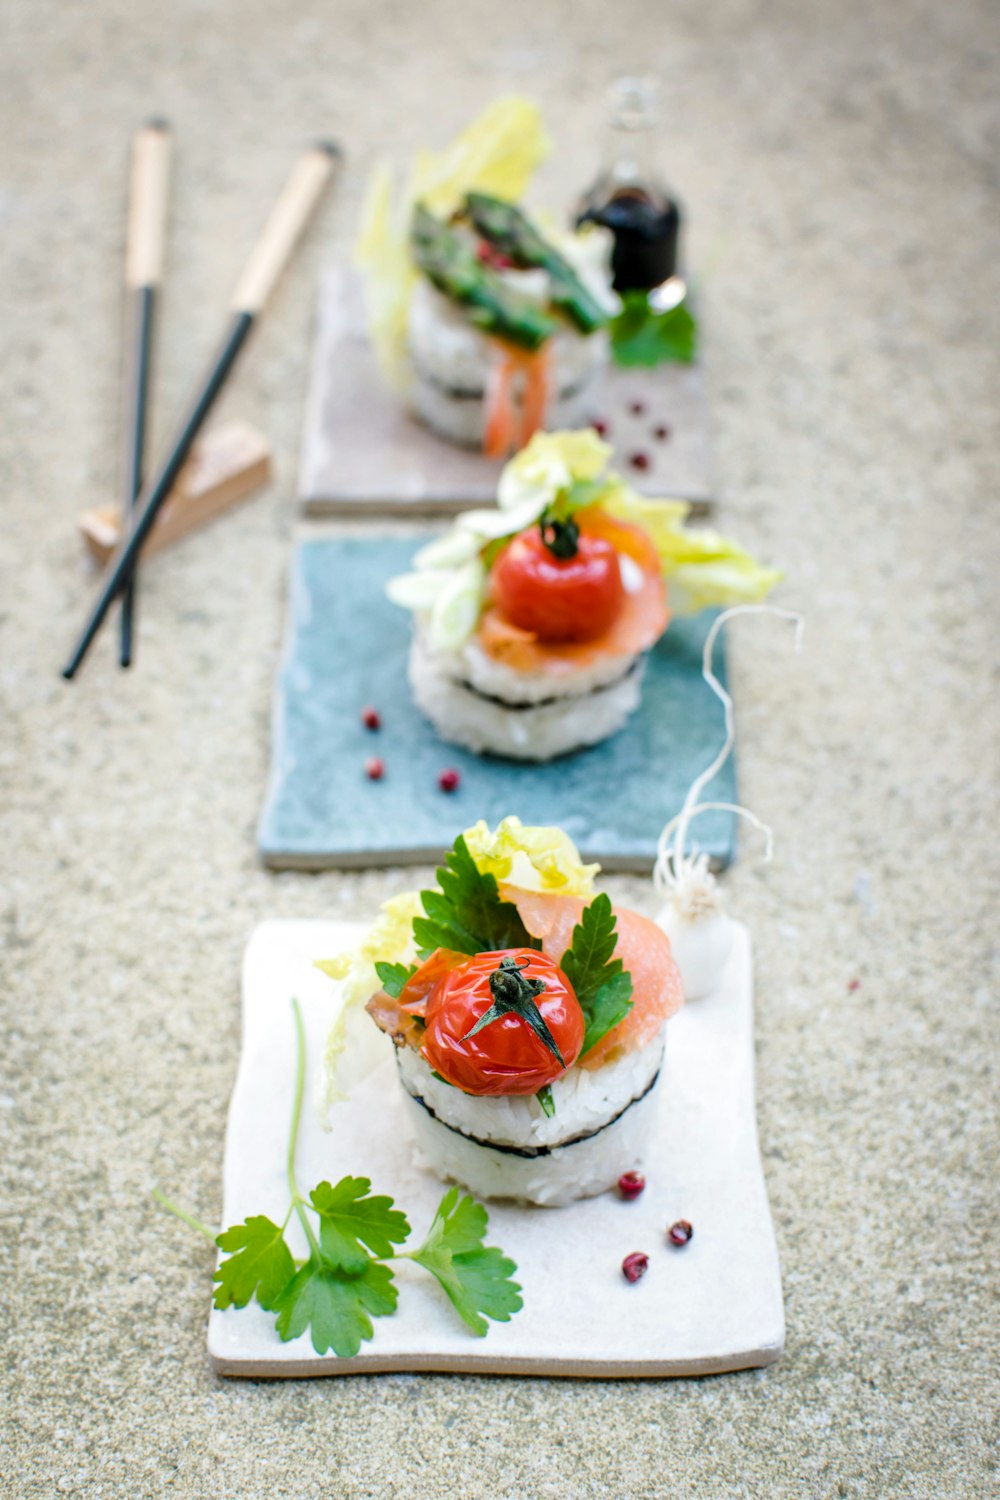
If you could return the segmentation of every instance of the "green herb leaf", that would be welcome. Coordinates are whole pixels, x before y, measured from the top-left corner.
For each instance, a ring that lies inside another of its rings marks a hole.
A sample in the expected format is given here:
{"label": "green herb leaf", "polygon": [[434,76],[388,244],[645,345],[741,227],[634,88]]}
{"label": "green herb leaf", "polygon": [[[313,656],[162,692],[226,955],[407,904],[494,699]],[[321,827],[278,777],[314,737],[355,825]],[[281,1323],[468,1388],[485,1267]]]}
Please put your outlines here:
{"label": "green herb leaf", "polygon": [[625,293],[623,310],[611,321],[610,332],[614,361],[621,366],[653,366],[669,361],[691,363],[696,356],[697,323],[684,301],[666,312],[658,312],[651,308],[645,294],[640,292]]}
{"label": "green herb leaf", "polygon": [[442,1199],[424,1245],[409,1256],[436,1277],[458,1313],[471,1331],[482,1338],[488,1331],[487,1318],[506,1323],[522,1306],[521,1287],[510,1278],[518,1267],[496,1247],[484,1246],[482,1242],[488,1223],[487,1211],[471,1197],[459,1195],[459,1189],[453,1186]]}
{"label": "green herb leaf", "polygon": [[603,892],[582,912],[579,924],[574,928],[571,945],[560,961],[560,966],[573,988],[584,1014],[585,1034],[581,1056],[583,1056],[631,1010],[632,983],[630,975],[623,970],[622,959],[612,957],[617,944],[617,924],[609,896]]}
{"label": "green herb leaf", "polygon": [[[292,1001],[296,1041],[296,1075],[288,1149],[289,1216],[297,1214],[310,1249],[307,1260],[298,1269],[284,1239],[284,1230],[264,1215],[253,1216],[218,1235],[156,1190],[156,1201],[227,1253],[215,1274],[214,1306],[243,1308],[255,1297],[261,1307],[274,1313],[277,1332],[286,1343],[309,1331],[313,1347],[320,1356],[331,1350],[339,1357],[352,1358],[373,1334],[372,1317],[394,1313],[398,1298],[391,1269],[376,1257],[401,1258],[395,1248],[409,1236],[410,1225],[389,1197],[371,1195],[369,1178],[344,1177],[334,1186],[324,1180],[304,1199],[296,1180],[295,1159],[305,1082],[305,1033],[298,1001]],[[488,1331],[484,1316],[505,1322],[522,1306],[519,1287],[509,1277],[516,1267],[499,1249],[482,1245],[488,1215],[471,1197],[459,1199],[457,1187],[444,1196],[424,1246],[408,1258],[417,1261],[437,1278],[466,1325],[481,1336]],[[319,1217],[319,1240],[310,1222],[310,1211]]]}
{"label": "green herb leaf", "polygon": [[404,1214],[393,1207],[393,1199],[386,1196],[369,1196],[371,1184],[369,1178],[348,1176],[340,1180],[335,1187],[325,1180],[310,1192],[310,1203],[320,1217],[320,1242],[325,1260],[334,1268],[351,1275],[358,1275],[365,1271],[369,1257],[362,1244],[377,1256],[392,1257],[395,1246],[404,1242],[410,1233],[410,1227]]}
{"label": "green herb leaf", "polygon": [[567,491],[562,492],[554,508],[557,513],[571,514],[576,511],[597,503],[605,496],[609,488],[608,479],[598,479],[596,480],[574,480]]}
{"label": "green herb leaf", "polygon": [[554,1117],[556,1110],[555,1104],[552,1093],[551,1085],[545,1084],[536,1094],[536,1098],[546,1116],[550,1118]]}
{"label": "green herb leaf", "polygon": [[273,1309],[277,1299],[295,1275],[295,1264],[284,1240],[282,1229],[265,1216],[252,1216],[243,1223],[229,1228],[218,1235],[216,1243],[227,1255],[214,1273],[215,1288],[213,1301],[216,1308],[244,1307],[255,1297],[261,1307],[267,1310]]}
{"label": "green herb leaf", "polygon": [[369,1260],[361,1275],[350,1277],[320,1256],[312,1255],[275,1302],[276,1328],[282,1340],[288,1342],[309,1329],[313,1348],[321,1355],[332,1349],[339,1357],[349,1358],[357,1354],[362,1342],[373,1337],[373,1328],[370,1315],[381,1316],[394,1312],[398,1298],[391,1270],[381,1263]]}
{"label": "green herb leaf", "polygon": [[515,905],[501,900],[495,878],[478,870],[461,834],[446,857],[445,866],[436,871],[440,890],[422,891],[420,899],[426,915],[414,919],[413,930],[420,957],[427,958],[437,947],[470,955],[486,951],[520,947],[540,948],[540,942],[529,935]]}
{"label": "green herb leaf", "polygon": [[628,1015],[632,1007],[632,980],[628,972],[619,972],[608,978],[599,988],[590,1004],[589,1013],[585,1011],[585,1032],[581,1052],[582,1057]]}
{"label": "green herb leaf", "polygon": [[378,960],[375,964],[376,972],[386,993],[393,999],[398,998],[408,981],[416,971],[417,965],[413,964],[408,966],[401,963],[390,963]]}

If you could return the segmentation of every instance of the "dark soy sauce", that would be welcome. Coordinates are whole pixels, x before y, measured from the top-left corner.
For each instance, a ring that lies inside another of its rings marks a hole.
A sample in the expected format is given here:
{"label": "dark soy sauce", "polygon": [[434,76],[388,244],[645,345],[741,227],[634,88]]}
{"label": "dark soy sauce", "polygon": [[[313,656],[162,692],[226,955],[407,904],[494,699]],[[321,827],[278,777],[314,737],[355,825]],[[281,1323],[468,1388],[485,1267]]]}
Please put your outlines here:
{"label": "dark soy sauce", "polygon": [[679,275],[681,214],[678,203],[655,177],[647,160],[655,124],[652,84],[646,79],[622,78],[612,88],[611,146],[606,158],[609,162],[584,197],[576,216],[577,227],[590,221],[608,228],[614,236],[611,266],[615,291],[650,291]]}
{"label": "dark soy sauce", "polygon": [[640,188],[620,189],[603,204],[588,205],[577,217],[577,226],[585,222],[594,222],[609,229],[614,237],[611,261],[613,288],[619,292],[634,290],[649,291],[677,274],[681,217],[678,205],[670,198],[662,206]]}

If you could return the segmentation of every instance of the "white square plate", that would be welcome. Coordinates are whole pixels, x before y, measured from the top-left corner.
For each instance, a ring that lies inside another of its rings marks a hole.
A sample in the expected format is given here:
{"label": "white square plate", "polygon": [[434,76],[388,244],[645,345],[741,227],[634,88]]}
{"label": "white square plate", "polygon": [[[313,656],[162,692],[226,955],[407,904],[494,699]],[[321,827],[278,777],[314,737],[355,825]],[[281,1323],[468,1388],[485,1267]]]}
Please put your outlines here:
{"label": "white square plate", "polygon": [[[375,1336],[354,1359],[315,1355],[307,1335],[282,1344],[271,1316],[257,1306],[210,1312],[208,1346],[213,1366],[222,1375],[293,1377],[391,1371],[440,1371],[599,1377],[679,1376],[733,1370],[772,1363],[783,1352],[784,1320],[778,1259],[758,1149],[754,1108],[752,976],[750,934],[740,925],[723,980],[713,995],[684,1007],[669,1023],[658,1116],[644,1166],[648,1186],[640,1198],[628,1204],[611,1193],[556,1210],[490,1204],[487,1243],[500,1245],[516,1262],[525,1306],[508,1324],[493,1323],[482,1340],[463,1328],[434,1279],[408,1261],[395,1263],[400,1302],[396,1314],[374,1320]],[[311,961],[335,954],[356,940],[360,929],[343,923],[272,921],[255,928],[245,953],[243,976],[243,1047],[227,1128],[223,1222],[230,1226],[257,1212],[282,1220],[288,1203],[285,1162],[294,1070],[293,994],[301,1004],[307,1037],[310,1083],[299,1138],[297,1169],[301,1190],[349,1174],[370,1176],[375,1191],[392,1195],[413,1226],[412,1244],[419,1244],[445,1189],[415,1158],[402,1112],[392,1053],[332,1113],[324,1131],[313,1102],[329,1012],[330,986]],[[639,1249],[649,1254],[649,1270],[639,1283],[627,1284],[619,1269],[625,1255]],[[693,1223],[694,1238],[680,1251],[667,1244],[664,1230],[680,1217]]]}

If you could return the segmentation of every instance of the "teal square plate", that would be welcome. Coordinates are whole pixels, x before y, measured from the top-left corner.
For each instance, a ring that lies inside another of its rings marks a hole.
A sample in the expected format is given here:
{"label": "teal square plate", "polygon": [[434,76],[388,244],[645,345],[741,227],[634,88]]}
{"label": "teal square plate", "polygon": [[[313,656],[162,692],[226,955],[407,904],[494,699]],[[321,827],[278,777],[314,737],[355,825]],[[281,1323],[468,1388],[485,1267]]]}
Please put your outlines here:
{"label": "teal square plate", "polygon": [[[690,784],[715,755],[724,737],[723,708],[701,677],[701,655],[712,612],[673,623],[649,656],[641,706],[619,733],[597,746],[540,766],[476,755],[444,742],[414,705],[406,676],[411,619],[384,596],[385,581],[406,569],[414,552],[427,538],[346,538],[303,541],[294,556],[288,647],[275,692],[271,775],[257,836],[260,855],[270,867],[315,869],[429,862],[440,857],[461,830],[482,817],[492,826],[511,813],[527,824],[560,824],[584,854],[610,870],[651,870],[661,827],[679,811]],[[707,813],[697,821],[697,841],[719,867],[732,861],[736,819],[729,813]],[[737,801],[732,759],[704,792],[705,801]],[[459,771],[459,787],[449,794],[439,789],[438,777],[445,767]],[[377,708],[383,726],[375,733],[364,728],[360,713],[367,704]],[[375,755],[384,762],[385,774],[378,782],[365,777],[365,761]],[[726,681],[722,642],[716,648],[716,673]]]}

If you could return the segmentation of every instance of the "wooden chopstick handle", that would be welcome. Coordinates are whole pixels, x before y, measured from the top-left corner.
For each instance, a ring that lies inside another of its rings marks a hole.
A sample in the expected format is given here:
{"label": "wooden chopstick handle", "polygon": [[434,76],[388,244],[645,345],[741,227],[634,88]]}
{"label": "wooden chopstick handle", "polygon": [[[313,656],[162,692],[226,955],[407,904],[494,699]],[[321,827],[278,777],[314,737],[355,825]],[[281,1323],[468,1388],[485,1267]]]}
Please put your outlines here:
{"label": "wooden chopstick handle", "polygon": [[245,267],[232,298],[231,307],[234,312],[256,314],[263,308],[300,236],[317,206],[333,170],[341,157],[340,148],[333,144],[321,144],[307,151],[296,164],[275,204]]}
{"label": "wooden chopstick handle", "polygon": [[126,283],[131,288],[159,286],[163,268],[171,139],[169,128],[164,122],[152,121],[136,133],[133,146],[130,182],[126,264]]}

